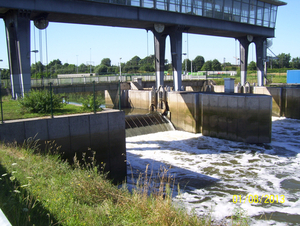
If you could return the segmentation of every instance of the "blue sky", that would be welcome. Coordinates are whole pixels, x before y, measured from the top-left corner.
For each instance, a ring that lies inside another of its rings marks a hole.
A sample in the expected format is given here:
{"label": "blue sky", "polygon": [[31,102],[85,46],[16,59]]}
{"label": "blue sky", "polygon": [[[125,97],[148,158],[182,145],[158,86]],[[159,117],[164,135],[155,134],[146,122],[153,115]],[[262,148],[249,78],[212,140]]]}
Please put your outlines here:
{"label": "blue sky", "polygon": [[[121,62],[126,62],[136,55],[142,58],[154,53],[153,41],[153,35],[151,31],[147,32],[141,29],[134,29],[113,27],[82,25],[55,23],[50,23],[46,32],[37,30],[32,23],[31,28],[31,50],[38,49],[39,53],[31,53],[31,61],[35,64],[35,54],[37,62],[41,60],[43,64],[47,64],[46,49],[46,40],[45,35],[47,31],[47,41],[48,63],[55,59],[60,59],[63,63],[76,64],[87,63],[91,60],[93,65],[99,65],[102,59],[107,57],[111,59],[113,65],[117,65],[122,57]],[[300,0],[285,0],[289,5],[279,7],[276,26],[275,35],[271,49],[275,54],[286,53],[290,53],[292,58],[296,57],[300,57],[300,22],[300,15],[299,11],[300,7]],[[225,61],[234,64],[236,61],[234,57],[239,55],[239,47],[238,43],[235,39],[209,36],[187,34],[183,33],[183,53],[187,53],[189,59],[193,59],[198,55],[202,55],[207,60],[217,59],[221,62]],[[0,68],[8,68],[8,61],[4,23],[1,19],[0,24],[0,47],[1,45],[0,59],[4,59],[0,64]],[[251,44],[249,50],[249,61],[256,60],[255,55],[255,46]],[[166,52],[166,59],[170,60],[171,57],[169,45],[169,39],[167,39]],[[40,37],[42,41],[40,49]]]}

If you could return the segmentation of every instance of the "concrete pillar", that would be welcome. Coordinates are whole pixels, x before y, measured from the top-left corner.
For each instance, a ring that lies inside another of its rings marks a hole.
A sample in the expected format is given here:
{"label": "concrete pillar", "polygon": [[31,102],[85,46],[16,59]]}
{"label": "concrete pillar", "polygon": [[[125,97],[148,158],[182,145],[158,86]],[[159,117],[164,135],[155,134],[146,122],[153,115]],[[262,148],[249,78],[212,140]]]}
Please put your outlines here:
{"label": "concrete pillar", "polygon": [[165,56],[165,48],[166,36],[168,36],[164,33],[159,33],[154,30],[152,30],[152,31],[154,35],[154,39],[155,57],[155,62],[156,80],[156,86],[157,90],[160,86],[164,86],[164,74]]}
{"label": "concrete pillar", "polygon": [[262,37],[255,37],[254,41],[256,45],[256,49],[257,67],[257,78],[258,86],[264,86],[264,62],[265,54],[264,43],[266,40],[266,38]]}
{"label": "concrete pillar", "polygon": [[182,70],[182,30],[178,27],[172,27],[169,34],[170,35],[171,49],[172,61],[173,71],[174,91],[179,91],[181,90],[182,80],[181,76]]}
{"label": "concrete pillar", "polygon": [[240,43],[240,62],[241,80],[241,85],[244,86],[247,80],[247,70],[248,54],[248,50],[250,42],[248,41],[247,37],[243,37],[238,39]]}
{"label": "concrete pillar", "polygon": [[11,74],[12,94],[12,98],[16,99],[19,96],[24,96],[24,93],[29,91],[31,87],[31,81],[30,58],[30,11],[18,10],[11,10],[5,14],[4,19],[6,28],[7,44],[9,59],[10,70]]}

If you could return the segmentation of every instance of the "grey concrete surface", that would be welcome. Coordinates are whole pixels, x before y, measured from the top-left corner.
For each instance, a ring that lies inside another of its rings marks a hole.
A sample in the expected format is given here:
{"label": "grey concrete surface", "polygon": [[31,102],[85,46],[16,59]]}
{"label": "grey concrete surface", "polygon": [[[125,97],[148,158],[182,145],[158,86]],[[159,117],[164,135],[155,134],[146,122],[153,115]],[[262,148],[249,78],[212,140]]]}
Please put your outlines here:
{"label": "grey concrete surface", "polygon": [[110,177],[115,179],[120,182],[126,178],[126,157],[125,134],[125,116],[124,112],[116,110],[107,110],[96,114],[87,114],[60,116],[53,118],[40,118],[21,120],[8,121],[0,125],[0,140],[6,142],[16,142],[21,144],[28,139],[34,138],[38,140],[42,151],[46,148],[48,142],[53,141],[59,146],[61,146],[60,151],[66,159],[72,161],[75,154],[80,158],[84,152],[87,156],[91,156],[95,152],[97,163],[105,162],[105,170],[109,172]]}

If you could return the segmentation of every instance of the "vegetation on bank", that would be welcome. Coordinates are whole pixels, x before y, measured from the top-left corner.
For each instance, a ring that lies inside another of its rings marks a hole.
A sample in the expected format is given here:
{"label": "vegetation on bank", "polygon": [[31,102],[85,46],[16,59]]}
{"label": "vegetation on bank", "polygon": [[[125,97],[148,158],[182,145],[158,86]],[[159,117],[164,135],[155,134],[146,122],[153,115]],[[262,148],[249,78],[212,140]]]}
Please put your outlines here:
{"label": "vegetation on bank", "polygon": [[[58,150],[53,143],[51,152],[44,154],[38,151],[36,144],[33,140],[29,140],[21,148],[14,144],[6,145],[0,143],[0,207],[13,226],[40,225],[153,225],[222,225],[225,222],[214,222],[209,212],[207,216],[198,217],[193,213],[188,214],[184,207],[174,205],[172,201],[172,191],[169,184],[169,179],[164,177],[164,172],[160,172],[160,179],[155,190],[150,187],[152,178],[147,177],[147,170],[137,179],[135,187],[130,193],[125,185],[119,188],[106,179],[105,175],[102,171],[104,166],[102,162],[98,168],[93,160],[83,166],[77,162],[71,166],[57,154],[52,153]],[[237,210],[229,220],[230,225],[248,225],[249,219],[241,210]]]}
{"label": "vegetation on bank", "polygon": [[[87,64],[82,64],[78,65],[65,63],[64,64],[58,59],[53,60],[48,64],[44,66],[41,62],[33,63],[31,66],[31,77],[36,79],[45,78],[56,78],[58,74],[94,73],[97,75],[114,75],[120,73],[120,65],[112,65],[110,58],[103,58],[100,63],[101,64],[95,66]],[[237,71],[239,68],[237,61],[235,66],[228,62],[221,62],[217,59],[211,60],[206,60],[203,56],[199,55],[192,59],[182,58],[182,71],[194,72],[203,71]],[[138,56],[132,57],[129,61],[121,63],[121,69],[122,73],[153,73],[155,70],[155,57],[153,54],[142,59]],[[267,70],[277,70],[278,73],[281,69],[287,70],[300,69],[300,57],[292,58],[290,54],[282,53],[277,55],[277,59],[271,58],[267,63]],[[10,79],[10,73],[8,69],[0,69],[2,79]],[[165,59],[165,71],[172,75],[172,63]],[[248,70],[256,70],[256,62],[253,61],[248,64]]]}
{"label": "vegetation on bank", "polygon": [[[71,166],[57,155],[43,154],[36,153],[33,148],[20,148],[14,145],[7,146],[0,144],[0,185],[1,189],[0,200],[0,207],[13,225],[126,225],[209,225],[208,219],[200,219],[194,214],[189,215],[186,211],[181,208],[175,208],[171,199],[172,194],[170,190],[161,187],[158,192],[152,193],[149,197],[148,192],[150,189],[147,182],[142,183],[130,193],[126,187],[118,188],[105,179],[105,175],[96,166],[92,160],[92,164],[87,164],[83,167],[78,164]],[[163,186],[162,182],[159,186]]]}
{"label": "vegetation on bank", "polygon": [[[15,100],[12,99],[11,96],[6,96],[2,97],[3,117],[4,120],[24,119],[28,118],[41,117],[45,117],[50,116],[51,112],[50,93],[44,90],[40,91],[32,91],[26,95],[23,99]],[[64,115],[84,113],[92,112],[94,105],[94,99],[92,95],[85,96],[81,95],[70,94],[68,95],[53,95],[53,112],[54,116],[60,115]],[[100,94],[100,97],[95,98],[96,111],[101,111],[100,105],[104,103],[104,98]],[[71,104],[67,104],[63,101],[66,99],[69,101],[78,101],[83,104],[81,106]]]}

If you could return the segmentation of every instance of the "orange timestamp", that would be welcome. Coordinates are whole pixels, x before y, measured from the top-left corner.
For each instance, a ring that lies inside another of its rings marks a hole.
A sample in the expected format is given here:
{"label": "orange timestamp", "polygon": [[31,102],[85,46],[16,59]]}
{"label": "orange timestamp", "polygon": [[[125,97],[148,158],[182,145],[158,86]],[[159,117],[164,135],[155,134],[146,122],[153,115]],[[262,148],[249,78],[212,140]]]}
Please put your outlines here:
{"label": "orange timestamp", "polygon": [[264,195],[258,196],[260,195],[253,195],[249,194],[245,196],[244,197],[240,195],[233,195],[232,200],[233,203],[246,203],[246,202],[258,204],[259,203],[264,203],[268,204],[277,203],[284,203],[285,201],[285,196],[283,195]]}

